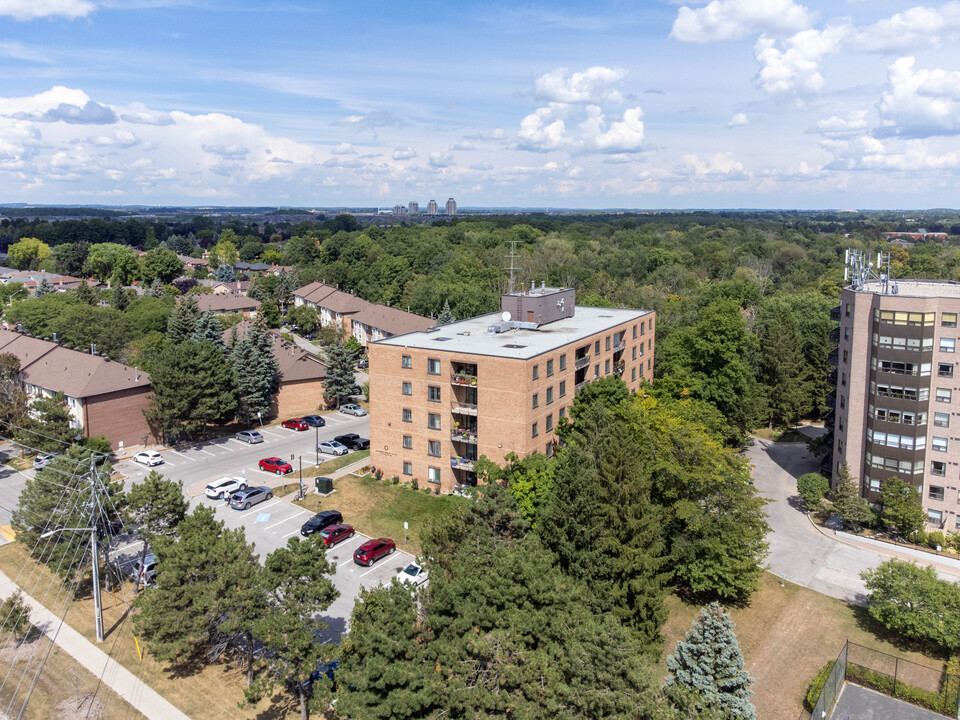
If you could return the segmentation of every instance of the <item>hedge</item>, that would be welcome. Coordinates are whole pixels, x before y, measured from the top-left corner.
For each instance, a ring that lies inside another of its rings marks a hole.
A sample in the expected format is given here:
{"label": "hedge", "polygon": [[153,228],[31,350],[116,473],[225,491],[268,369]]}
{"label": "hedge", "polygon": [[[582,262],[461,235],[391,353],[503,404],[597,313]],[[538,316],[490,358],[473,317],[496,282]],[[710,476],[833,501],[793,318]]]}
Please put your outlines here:
{"label": "hedge", "polygon": [[834,665],[834,661],[829,661],[816,675],[809,688],[804,699],[804,707],[808,712],[812,712]]}
{"label": "hedge", "polygon": [[958,700],[958,689],[955,683],[949,683],[954,687],[948,687],[945,692],[936,693],[918,688],[899,681],[895,682],[894,678],[885,674],[873,671],[854,663],[847,663],[846,679],[866,687],[874,689],[885,694],[918,706],[943,714],[947,711],[956,712]]}

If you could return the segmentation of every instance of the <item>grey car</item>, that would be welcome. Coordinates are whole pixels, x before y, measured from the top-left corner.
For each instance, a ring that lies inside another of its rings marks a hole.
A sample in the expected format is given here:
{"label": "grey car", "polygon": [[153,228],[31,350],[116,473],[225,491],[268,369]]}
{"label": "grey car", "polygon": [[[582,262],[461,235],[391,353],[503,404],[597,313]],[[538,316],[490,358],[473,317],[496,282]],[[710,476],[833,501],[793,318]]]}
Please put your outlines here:
{"label": "grey car", "polygon": [[236,439],[252,444],[265,442],[263,436],[256,430],[239,431],[235,436]]}
{"label": "grey car", "polygon": [[348,403],[340,406],[340,413],[362,417],[367,415],[366,410],[362,409],[357,405],[352,403]]}
{"label": "grey car", "polygon": [[262,486],[255,487],[239,490],[232,495],[230,502],[230,507],[234,509],[243,510],[247,510],[251,506],[272,498],[273,494],[269,487]]}
{"label": "grey car", "polygon": [[142,566],[140,560],[137,561],[131,574],[134,581],[146,586],[155,583],[158,562],[156,554],[150,553],[144,558]]}
{"label": "grey car", "polygon": [[320,453],[340,456],[341,455],[346,455],[350,450],[344,445],[336,441],[323,441],[317,444],[317,449]]}

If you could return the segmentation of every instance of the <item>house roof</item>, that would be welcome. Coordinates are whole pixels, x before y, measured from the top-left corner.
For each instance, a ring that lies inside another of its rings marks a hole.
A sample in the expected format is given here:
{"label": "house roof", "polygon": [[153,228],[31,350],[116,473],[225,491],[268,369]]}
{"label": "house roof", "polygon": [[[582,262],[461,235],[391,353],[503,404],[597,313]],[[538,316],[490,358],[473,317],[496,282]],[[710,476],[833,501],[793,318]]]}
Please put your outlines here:
{"label": "house roof", "polygon": [[[273,342],[273,353],[278,362],[278,369],[281,385],[285,382],[299,382],[309,380],[323,380],[326,375],[326,367],[315,354],[306,351],[295,344],[284,340],[277,330],[268,330]],[[245,320],[235,326],[239,337],[245,337],[251,325],[250,321]],[[232,329],[224,332],[224,340],[229,340]]]}
{"label": "house roof", "polygon": [[112,361],[108,358],[68,349],[53,342],[31,337],[7,330],[0,330],[0,353],[12,353],[19,358],[24,382],[55,392],[61,392],[74,398],[85,398],[135,388],[150,387],[149,375],[132,367]]}
{"label": "house roof", "polygon": [[209,260],[202,258],[194,258],[189,256],[183,255],[178,254],[177,256],[184,264],[196,266],[198,267],[203,266],[209,266]]}
{"label": "house roof", "polygon": [[218,295],[207,293],[197,294],[198,308],[202,311],[225,312],[244,312],[255,311],[259,309],[261,303],[254,299],[241,295],[224,294]]}
{"label": "house roof", "polygon": [[404,334],[404,333],[425,331],[434,326],[435,320],[395,308],[376,304],[372,304],[351,316],[351,322],[360,323],[380,330],[392,335]]}
{"label": "house roof", "polygon": [[349,293],[344,292],[319,282],[315,282],[294,291],[294,296],[299,296],[311,303],[337,313],[344,314],[356,313],[364,309],[369,303]]}
{"label": "house roof", "polygon": [[250,285],[250,281],[220,282],[214,281],[210,287],[215,288],[222,287],[230,292],[237,293],[241,293],[246,291]]}
{"label": "house roof", "polygon": [[250,263],[239,261],[234,264],[234,268],[238,270],[253,271],[266,271],[272,267],[265,263]]}

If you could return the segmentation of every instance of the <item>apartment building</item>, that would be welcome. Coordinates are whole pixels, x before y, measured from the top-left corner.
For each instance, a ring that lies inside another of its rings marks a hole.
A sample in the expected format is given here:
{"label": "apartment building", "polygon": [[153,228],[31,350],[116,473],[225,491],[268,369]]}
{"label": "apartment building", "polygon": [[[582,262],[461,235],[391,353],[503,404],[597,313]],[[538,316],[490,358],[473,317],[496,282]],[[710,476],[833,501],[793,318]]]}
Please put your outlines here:
{"label": "apartment building", "polygon": [[872,502],[879,500],[882,482],[895,476],[919,488],[929,527],[957,531],[960,527],[960,371],[957,352],[960,308],[960,282],[871,280],[844,289],[833,318],[841,323],[837,331],[838,347],[830,362],[836,365],[836,384],[832,473],[835,479],[844,462],[861,488],[861,494]]}
{"label": "apartment building", "polygon": [[384,339],[370,344],[370,412],[371,464],[406,481],[416,478],[424,487],[437,487],[445,493],[476,483],[475,464],[480,455],[502,465],[510,452],[522,457],[537,452],[553,455],[557,423],[565,416],[577,390],[589,381],[612,374],[620,375],[632,391],[652,377],[655,319],[653,311],[582,307],[576,307],[573,289],[540,287],[501,296],[501,312],[479,316],[439,327]]}

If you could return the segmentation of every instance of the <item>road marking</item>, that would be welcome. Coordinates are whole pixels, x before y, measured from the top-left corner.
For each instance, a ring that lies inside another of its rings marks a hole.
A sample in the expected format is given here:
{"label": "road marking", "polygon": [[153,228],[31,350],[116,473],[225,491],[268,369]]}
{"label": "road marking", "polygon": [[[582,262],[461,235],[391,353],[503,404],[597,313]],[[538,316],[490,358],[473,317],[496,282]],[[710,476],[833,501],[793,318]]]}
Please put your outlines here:
{"label": "road marking", "polygon": [[285,437],[284,435],[280,435],[269,431],[264,430],[260,430],[261,434],[265,434],[270,435],[274,437],[281,438],[281,439]]}
{"label": "road marking", "polygon": [[351,559],[339,564],[337,568],[342,567],[348,564],[353,562],[353,561],[352,557]]}
{"label": "road marking", "polygon": [[169,451],[180,456],[190,461],[194,462],[197,460],[192,458],[191,458],[179,452],[174,450]]}
{"label": "road marking", "polygon": [[217,456],[213,453],[211,453],[206,450],[200,449],[199,452],[202,452],[211,456],[213,457]]}
{"label": "road marking", "polygon": [[229,452],[234,452],[237,450],[234,448],[229,447],[225,445],[220,447],[222,449]]}
{"label": "road marking", "polygon": [[283,524],[292,519],[308,511],[301,510],[293,515],[270,526],[264,529],[269,530],[279,525]]}
{"label": "road marking", "polygon": [[298,533],[300,531],[296,530],[295,530],[285,535],[281,536],[281,539],[285,539],[289,537]]}
{"label": "road marking", "polygon": [[271,513],[266,513],[260,512],[256,518],[255,523],[268,522],[271,516]]}
{"label": "road marking", "polygon": [[378,569],[374,562],[374,565],[366,572],[361,574],[360,576],[361,578],[371,573],[375,570]]}
{"label": "road marking", "polygon": [[240,440],[235,437],[231,437],[230,440],[233,440],[238,443],[244,446],[250,446],[256,443],[249,443]]}

